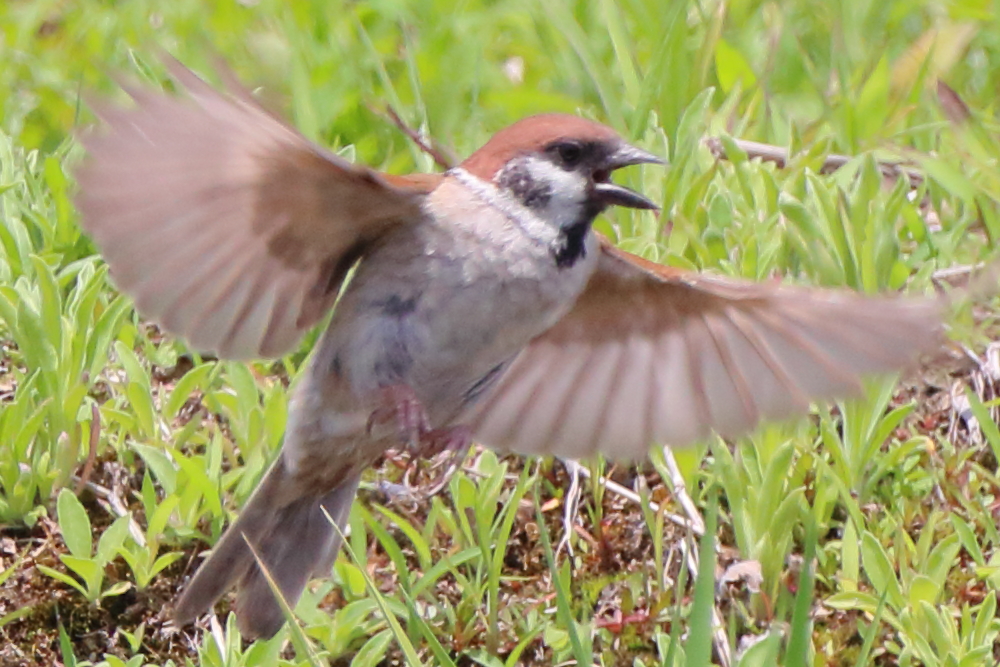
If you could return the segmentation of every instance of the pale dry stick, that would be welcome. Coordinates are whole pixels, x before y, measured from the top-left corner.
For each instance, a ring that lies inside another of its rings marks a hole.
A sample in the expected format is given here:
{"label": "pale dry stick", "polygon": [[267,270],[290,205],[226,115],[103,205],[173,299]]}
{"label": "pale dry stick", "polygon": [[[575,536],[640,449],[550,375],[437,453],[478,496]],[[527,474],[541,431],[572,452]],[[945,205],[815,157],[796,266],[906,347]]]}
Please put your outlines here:
{"label": "pale dry stick", "polygon": [[965,393],[965,384],[960,380],[954,382],[950,390],[950,397],[951,405],[948,434],[949,439],[953,442],[959,437],[959,425],[963,423],[968,432],[968,438],[971,443],[978,446],[982,444],[982,431],[977,418],[972,411],[970,402]]}
{"label": "pale dry stick", "polygon": [[395,109],[391,106],[387,106],[385,114],[396,127],[422,151],[430,157],[438,167],[446,171],[450,169],[456,165],[458,161],[451,155],[443,149],[424,140],[420,133],[406,124]]}
{"label": "pale dry stick", "polygon": [[[563,528],[563,535],[558,544],[555,552],[556,556],[565,548],[568,556],[573,557],[573,551],[570,536],[574,529],[579,508],[579,504],[582,494],[580,479],[586,469],[589,478],[589,471],[577,461],[569,459],[563,460],[561,459],[569,474],[570,484],[564,495]],[[607,481],[601,476],[600,482],[606,485]]]}
{"label": "pale dry stick", "polygon": [[[1000,376],[1000,342],[995,341],[989,344],[981,357],[962,343],[957,345],[962,351],[977,367],[970,372],[968,381],[956,380],[951,387],[951,425],[949,429],[949,438],[954,439],[957,433],[957,426],[959,421],[964,423],[969,432],[969,438],[974,444],[981,445],[984,439],[978,421],[973,414],[970,402],[966,395],[966,390],[970,389],[984,404],[991,402],[996,397],[996,386]],[[989,411],[991,418],[996,422],[1000,417],[995,407],[991,407]]]}
{"label": "pale dry stick", "polygon": [[[686,513],[691,524],[696,525],[700,530],[691,529],[700,536],[704,534],[705,527],[703,518],[687,492],[683,478],[672,452],[669,446],[663,446],[664,461],[668,471],[675,496]],[[732,657],[722,617],[717,605],[713,604],[712,613],[713,643],[716,652],[723,667],[729,667],[732,663]],[[692,577],[697,578],[699,571],[699,552],[692,535],[687,535],[681,545],[689,545],[685,560]]]}
{"label": "pale dry stick", "polygon": [[[693,535],[703,536],[705,529],[703,518],[687,492],[685,483],[671,451],[669,447],[664,447],[664,456],[675,496],[687,514],[687,518],[664,512],[664,516],[677,525],[690,530]],[[717,607],[713,605],[712,615],[713,641],[714,647],[723,667],[727,667],[732,664],[732,657],[721,615]],[[698,553],[693,537],[689,535],[679,544],[686,557],[685,561],[692,576],[697,577],[699,568]],[[617,483],[600,475],[596,480],[607,489],[637,503],[642,502],[642,498],[636,493]],[[581,475],[590,478],[594,475],[587,467],[575,460],[560,458],[570,473],[572,480],[578,481]],[[564,516],[564,541],[569,541],[570,526],[575,522],[569,512],[567,503],[567,510]],[[648,505],[655,513],[660,511],[659,505],[649,500]]]}
{"label": "pale dry stick", "polygon": [[672,567],[675,556],[681,549],[675,545],[667,551],[663,568],[663,572],[661,574],[661,590],[665,590],[672,587],[676,584],[676,580],[668,574]]}
{"label": "pale dry stick", "polygon": [[972,265],[961,265],[943,268],[935,271],[931,274],[931,279],[937,286],[943,283],[954,284],[967,283],[970,276],[986,267],[985,262],[980,262]]}
{"label": "pale dry stick", "polygon": [[672,452],[669,446],[663,446],[665,464],[670,476],[670,481],[675,496],[690,521],[694,524],[692,531],[699,537],[703,536],[705,530],[704,521],[698,509],[686,490],[686,485]]}
{"label": "pale dry stick", "polygon": [[[679,527],[689,529],[700,538],[704,533],[704,524],[695,510],[697,518],[692,521],[676,514],[664,513],[665,518]],[[598,477],[596,481],[607,489],[638,504],[644,501],[638,494],[624,486],[604,477]],[[592,477],[593,473],[585,466],[574,460],[560,458],[572,475],[576,472],[588,478]],[[649,500],[648,505],[654,512],[660,512],[660,505]],[[683,480],[680,487],[683,488]],[[687,502],[691,502],[689,497]]]}
{"label": "pale dry stick", "polygon": [[976,353],[970,348],[964,344],[959,342],[954,343],[962,353],[974,363],[981,371],[984,367],[984,363]]}
{"label": "pale dry stick", "polygon": [[[732,139],[733,143],[743,151],[751,159],[757,158],[784,167],[789,160],[789,151],[783,147],[746,140]],[[914,169],[905,166],[902,162],[888,161],[878,161],[877,163],[884,178],[894,180],[905,176],[911,188],[916,188],[923,182],[924,176]],[[826,174],[833,172],[847,164],[853,157],[836,154],[831,154],[826,157],[819,172]],[[705,144],[717,159],[729,159],[721,140],[716,137],[709,137],[704,140]]]}
{"label": "pale dry stick", "polygon": [[210,628],[210,632],[213,639],[221,656],[226,656],[228,653],[226,648],[227,644],[225,634],[216,614],[211,611],[209,620]]}

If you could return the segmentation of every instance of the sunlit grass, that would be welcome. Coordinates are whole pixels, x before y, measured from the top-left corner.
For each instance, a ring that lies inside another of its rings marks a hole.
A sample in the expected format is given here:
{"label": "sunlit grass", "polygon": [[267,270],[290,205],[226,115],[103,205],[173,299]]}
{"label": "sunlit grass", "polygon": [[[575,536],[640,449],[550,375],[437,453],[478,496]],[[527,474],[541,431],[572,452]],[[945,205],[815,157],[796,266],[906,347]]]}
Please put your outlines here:
{"label": "sunlit grass", "polygon": [[[0,542],[0,632],[10,636],[5,650],[31,652],[33,637],[50,637],[50,650],[67,664],[164,665],[185,656],[198,666],[289,665],[353,655],[358,665],[379,665],[385,654],[423,664],[703,664],[711,658],[711,608],[722,611],[722,632],[738,664],[973,665],[997,660],[1000,537],[993,518],[1000,436],[980,402],[971,402],[985,433],[982,448],[947,438],[924,384],[903,396],[892,381],[872,381],[867,397],[801,422],[769,426],[734,445],[717,440],[678,455],[686,486],[700,507],[717,507],[718,531],[704,539],[698,579],[685,565],[700,541],[664,518],[678,509],[659,462],[636,471],[591,463],[665,506],[661,512],[646,511],[595,483],[584,483],[579,530],[568,535],[571,552],[559,549],[567,479],[559,463],[477,454],[441,494],[414,507],[384,502],[373,482],[353,509],[349,542],[354,553],[305,596],[296,610],[304,632],[244,647],[231,620],[187,643],[169,638],[156,615],[190,566],[186,555],[214,541],[280,446],[291,382],[315,338],[276,364],[207,362],[136,315],[75,223],[73,169],[83,155],[73,136],[94,121],[86,99],[125,99],[109,74],[169,86],[157,54],[169,52],[214,82],[217,55],[309,137],[363,162],[398,174],[434,165],[381,115],[389,104],[409,123],[464,157],[502,126],[533,112],[566,111],[601,119],[671,163],[621,175],[664,207],[660,216],[617,212],[598,224],[624,247],[666,264],[743,276],[878,291],[932,292],[934,270],[990,259],[1000,228],[996,90],[1000,89],[1000,25],[992,7],[979,2],[662,2],[655,0],[568,2],[261,2],[12,0],[0,6],[0,523],[15,551]],[[713,538],[725,561],[757,560],[763,577],[759,590],[711,585]],[[746,158],[729,139],[765,141],[793,151],[785,168]],[[955,335],[977,348],[993,330],[966,308],[953,316]],[[909,159],[921,182],[883,178],[876,160]],[[820,173],[830,151],[856,157],[834,174]],[[87,634],[119,629],[101,651],[85,650]],[[28,596],[24,582],[60,590],[55,602]],[[717,161],[703,141],[711,135],[727,146],[728,161]],[[142,626],[113,599],[141,607]],[[390,461],[377,475],[398,476]]]}

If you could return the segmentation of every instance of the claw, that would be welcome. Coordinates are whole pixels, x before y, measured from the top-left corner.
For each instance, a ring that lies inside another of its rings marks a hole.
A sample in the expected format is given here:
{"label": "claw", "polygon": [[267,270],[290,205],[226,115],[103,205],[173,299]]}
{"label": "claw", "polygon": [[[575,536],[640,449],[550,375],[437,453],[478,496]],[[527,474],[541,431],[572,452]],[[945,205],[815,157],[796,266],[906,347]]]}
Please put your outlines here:
{"label": "claw", "polygon": [[421,447],[418,454],[427,458],[431,458],[443,452],[450,452],[454,454],[463,454],[472,442],[472,436],[471,429],[465,425],[457,425],[448,427],[435,429],[427,431],[421,439]]}
{"label": "claw", "polygon": [[435,456],[443,452],[448,452],[449,456],[445,459],[446,464],[444,473],[440,475],[437,481],[423,491],[426,498],[434,496],[446,486],[467,456],[472,443],[472,431],[467,425],[458,425],[436,430],[429,432],[423,444],[423,454],[430,456]]}
{"label": "claw", "polygon": [[405,385],[391,385],[379,389],[379,405],[369,416],[366,430],[369,436],[375,426],[389,424],[395,421],[401,439],[411,449],[417,449],[427,433],[431,432],[429,419],[423,406],[413,390]]}
{"label": "claw", "polygon": [[[425,488],[410,487],[408,480],[406,485],[391,485],[410,490],[409,500],[420,502],[428,500],[446,487],[467,456],[472,443],[472,433],[470,428],[462,424],[449,427],[434,429],[426,432],[421,440],[419,448],[410,450],[411,461],[402,479],[409,480],[413,472],[419,479],[421,468],[431,472],[443,466],[444,472],[437,475],[430,485]],[[404,499],[404,494],[397,493],[392,496],[397,500]],[[441,454],[448,454],[443,460],[431,460]]]}
{"label": "claw", "polygon": [[464,459],[472,442],[472,433],[469,427],[461,424],[432,429],[425,409],[413,390],[405,385],[392,385],[379,389],[379,405],[369,416],[367,431],[370,436],[375,425],[396,425],[402,441],[408,446],[413,462],[428,460],[446,452],[450,453],[445,474],[433,488],[435,493],[442,488]]}

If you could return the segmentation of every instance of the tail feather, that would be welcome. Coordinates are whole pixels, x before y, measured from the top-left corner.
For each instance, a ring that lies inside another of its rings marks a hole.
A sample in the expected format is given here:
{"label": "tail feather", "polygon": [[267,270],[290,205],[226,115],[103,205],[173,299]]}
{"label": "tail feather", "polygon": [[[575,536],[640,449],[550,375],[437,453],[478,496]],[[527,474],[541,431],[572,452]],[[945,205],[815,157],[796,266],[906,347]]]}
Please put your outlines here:
{"label": "tail feather", "polygon": [[266,475],[235,523],[228,529],[182,593],[174,612],[175,621],[182,626],[209,609],[216,600],[238,581],[239,590],[236,608],[240,630],[247,638],[272,636],[281,628],[284,616],[247,542],[252,545],[290,606],[294,606],[311,576],[329,569],[340,543],[340,536],[330,523],[331,518],[343,529],[346,523],[359,480],[359,475],[350,475],[325,496],[300,496],[291,485],[295,482],[279,458]]}
{"label": "tail feather", "polygon": [[[340,533],[331,525],[331,518],[341,530],[345,527],[360,477],[355,476],[338,485],[335,489],[319,500],[312,498],[299,500],[280,511],[280,516],[273,530],[261,540],[257,553],[290,607],[294,607],[310,578],[329,570],[341,541]],[[238,585],[236,611],[241,632],[245,637],[272,636],[280,629],[286,619],[261,569],[256,564],[243,574]]]}

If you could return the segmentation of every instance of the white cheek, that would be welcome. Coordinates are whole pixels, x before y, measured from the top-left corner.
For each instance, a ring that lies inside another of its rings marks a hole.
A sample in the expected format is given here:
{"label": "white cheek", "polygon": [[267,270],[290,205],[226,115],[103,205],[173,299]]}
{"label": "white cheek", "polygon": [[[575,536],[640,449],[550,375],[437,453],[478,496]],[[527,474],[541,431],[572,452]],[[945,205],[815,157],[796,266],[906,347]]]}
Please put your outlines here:
{"label": "white cheek", "polygon": [[551,193],[549,201],[545,206],[533,209],[538,216],[558,228],[566,228],[578,222],[587,196],[587,182],[579,173],[569,172],[544,159],[532,158],[526,161],[533,180],[540,183],[547,183],[551,185]]}

